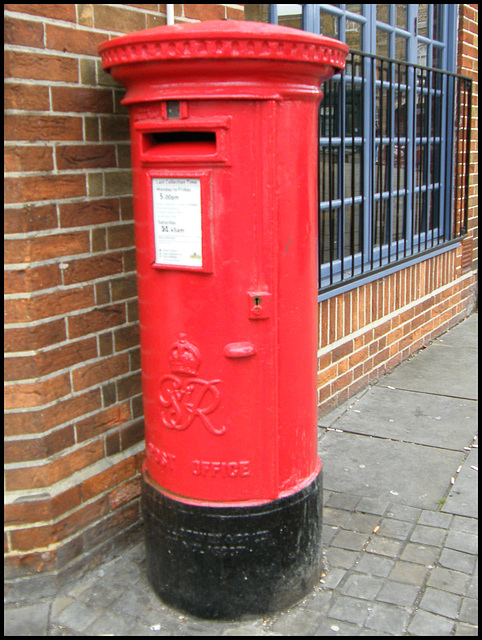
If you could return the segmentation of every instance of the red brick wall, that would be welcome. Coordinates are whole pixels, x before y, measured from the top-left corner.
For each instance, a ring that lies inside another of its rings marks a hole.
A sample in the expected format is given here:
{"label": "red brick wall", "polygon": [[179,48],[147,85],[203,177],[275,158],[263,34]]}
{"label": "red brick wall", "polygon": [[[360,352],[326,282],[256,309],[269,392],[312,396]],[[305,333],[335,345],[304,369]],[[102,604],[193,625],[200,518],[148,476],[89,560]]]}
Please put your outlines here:
{"label": "red brick wall", "polygon": [[[5,306],[6,558],[8,578],[36,577],[43,594],[53,586],[43,576],[106,559],[139,532],[139,475],[144,449],[140,379],[130,166],[127,111],[119,104],[124,90],[101,70],[96,46],[109,37],[166,23],[165,5],[5,5],[5,103],[5,203]],[[460,248],[320,304],[319,394],[322,411],[348,397],[462,317],[470,307],[474,280],[472,268],[462,274]],[[460,68],[475,75],[476,5],[462,5],[461,39]],[[220,18],[243,19],[243,5],[180,5],[175,5],[176,21]],[[476,157],[474,153],[470,190],[470,257],[476,260]]]}
{"label": "red brick wall", "polygon": [[462,273],[461,263],[462,249],[458,248],[324,301],[319,305],[320,339],[318,355],[318,390],[319,414],[322,423],[324,414],[388,372],[395,366],[461,320],[473,309],[475,292],[475,275],[473,271]]}
{"label": "red brick wall", "polygon": [[[166,23],[166,5],[6,4],[5,8],[5,140],[5,261],[5,377],[5,452],[6,522],[5,545],[7,576],[14,579],[40,572],[54,572],[73,563],[82,566],[108,556],[140,529],[139,476],[144,448],[138,336],[128,113],[119,103],[125,90],[102,71],[96,47],[110,37]],[[176,20],[243,17],[242,8],[220,5],[176,5]]]}

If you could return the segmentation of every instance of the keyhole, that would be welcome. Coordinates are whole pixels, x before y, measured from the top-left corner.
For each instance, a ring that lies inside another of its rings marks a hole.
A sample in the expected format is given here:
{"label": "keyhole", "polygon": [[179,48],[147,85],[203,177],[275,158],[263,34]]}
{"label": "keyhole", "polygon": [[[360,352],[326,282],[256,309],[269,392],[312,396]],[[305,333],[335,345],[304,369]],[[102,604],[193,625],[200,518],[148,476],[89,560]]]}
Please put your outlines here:
{"label": "keyhole", "polygon": [[254,302],[255,306],[260,306],[262,302],[262,298],[259,296],[255,296],[254,298]]}

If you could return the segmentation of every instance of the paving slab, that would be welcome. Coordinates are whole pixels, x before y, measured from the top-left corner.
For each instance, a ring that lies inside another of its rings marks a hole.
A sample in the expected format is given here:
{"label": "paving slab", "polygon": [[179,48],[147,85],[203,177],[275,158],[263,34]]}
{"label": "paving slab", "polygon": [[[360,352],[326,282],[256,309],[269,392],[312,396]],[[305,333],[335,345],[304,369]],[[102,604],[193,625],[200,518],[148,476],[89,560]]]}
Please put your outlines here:
{"label": "paving slab", "polygon": [[328,431],[319,439],[319,451],[324,470],[323,479],[325,490],[335,491],[384,500],[427,509],[436,509],[445,497],[450,486],[450,478],[454,476],[464,457],[464,453],[442,449],[335,431]]}
{"label": "paving slab", "polygon": [[47,635],[47,631],[50,605],[49,603],[40,603],[36,604],[11,608],[7,608],[4,613],[4,636],[30,636]]}
{"label": "paving slab", "polygon": [[474,349],[478,349],[478,313],[472,314],[462,322],[433,342],[432,345],[437,346],[466,347]]}
{"label": "paving slab", "polygon": [[477,421],[477,403],[471,400],[418,393],[409,391],[377,386],[349,407],[331,426],[348,432],[377,436],[403,442],[408,442],[461,451],[472,443],[474,432],[474,425]]}
{"label": "paving slab", "polygon": [[428,348],[419,352],[409,360],[401,364],[379,383],[383,386],[389,385],[398,389],[402,389],[476,400],[478,396],[478,367],[477,350],[469,347],[447,347],[439,346],[435,348]]}
{"label": "paving slab", "polygon": [[478,448],[472,448],[463,464],[460,472],[457,476],[446,501],[441,510],[444,512],[474,518],[478,518]]}
{"label": "paving slab", "polygon": [[25,597],[7,606],[5,613],[5,635],[219,636],[353,635],[477,635],[477,494],[476,401],[473,397],[474,363],[477,340],[477,320],[470,318],[373,386],[366,389],[320,421],[319,449],[324,471],[324,571],[319,584],[307,597],[286,611],[262,618],[233,621],[202,621],[170,608],[159,600],[147,582],[144,544],[140,543],[82,577],[74,578],[55,595],[43,590],[41,599],[31,605],[24,605]]}

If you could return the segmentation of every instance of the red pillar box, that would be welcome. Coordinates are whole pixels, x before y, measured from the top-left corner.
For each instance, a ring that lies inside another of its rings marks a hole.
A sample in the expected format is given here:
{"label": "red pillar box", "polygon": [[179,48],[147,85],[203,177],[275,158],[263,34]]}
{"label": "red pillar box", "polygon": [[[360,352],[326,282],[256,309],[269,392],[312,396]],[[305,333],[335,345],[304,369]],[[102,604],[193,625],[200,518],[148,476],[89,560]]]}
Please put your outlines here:
{"label": "red pillar box", "polygon": [[320,84],[344,67],[347,46],[337,41],[293,29],[251,22],[214,21],[155,28],[116,38],[100,46],[103,68],[128,89],[123,101],[130,109],[142,372],[147,454],[143,470],[143,506],[147,545],[147,566],[151,585],[164,601],[201,617],[236,617],[244,613],[262,614],[281,609],[305,595],[319,578],[321,558],[321,463],[317,454],[316,413],[317,287],[317,143]]}

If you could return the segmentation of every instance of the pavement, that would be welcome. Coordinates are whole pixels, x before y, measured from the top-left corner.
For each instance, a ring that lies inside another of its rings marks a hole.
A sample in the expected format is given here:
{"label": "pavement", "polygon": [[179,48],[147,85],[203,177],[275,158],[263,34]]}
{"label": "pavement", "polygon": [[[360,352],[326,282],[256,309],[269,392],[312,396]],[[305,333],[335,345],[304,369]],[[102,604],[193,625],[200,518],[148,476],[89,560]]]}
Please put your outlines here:
{"label": "pavement", "polygon": [[5,607],[5,636],[85,635],[142,636],[206,635],[215,636],[245,635],[274,636],[298,635],[329,636],[427,636],[478,635],[477,548],[478,499],[477,394],[478,316],[476,312],[374,384],[320,420],[319,449],[324,471],[324,517],[323,536],[325,567],[320,583],[309,596],[288,610],[273,616],[225,622],[200,620],[178,612],[161,603],[147,584],[143,543],[139,543],[115,559],[68,584],[55,598],[41,599],[32,604],[12,603]]}

